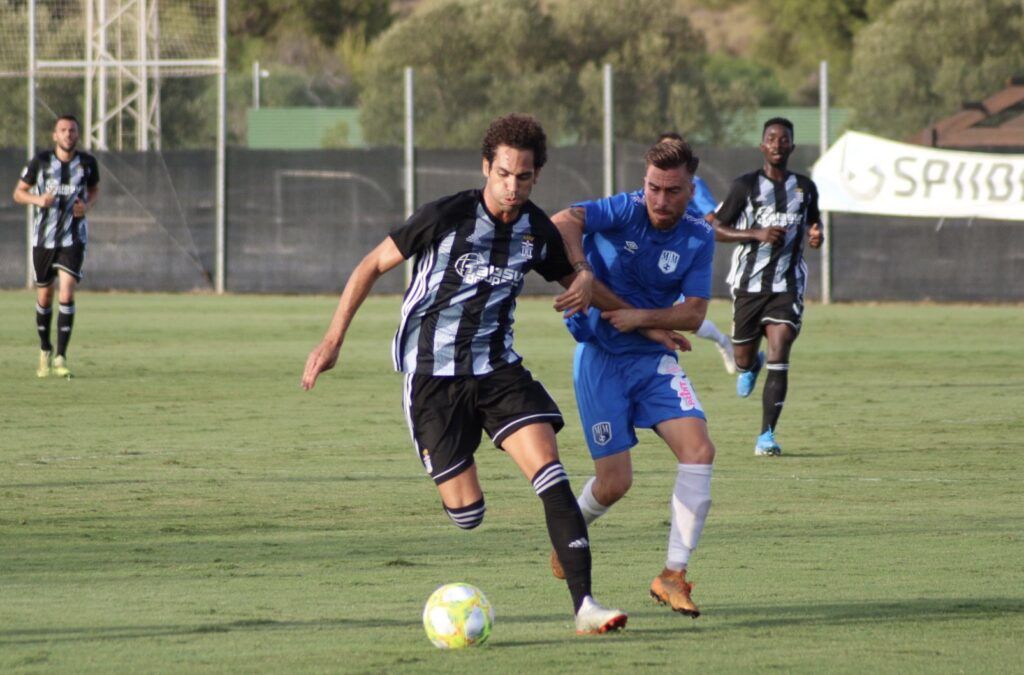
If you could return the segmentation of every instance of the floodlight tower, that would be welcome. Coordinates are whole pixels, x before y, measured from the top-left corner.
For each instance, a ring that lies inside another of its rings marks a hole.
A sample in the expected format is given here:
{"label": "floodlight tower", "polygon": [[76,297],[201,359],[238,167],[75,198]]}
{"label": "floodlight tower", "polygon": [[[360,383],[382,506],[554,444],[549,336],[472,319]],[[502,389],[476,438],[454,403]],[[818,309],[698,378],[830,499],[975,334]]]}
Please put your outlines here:
{"label": "floodlight tower", "polygon": [[[160,53],[158,0],[86,0],[86,8],[85,147],[98,150],[129,149],[133,134],[135,150],[160,149]],[[113,138],[107,133],[112,125]],[[126,124],[126,115],[131,124]]]}

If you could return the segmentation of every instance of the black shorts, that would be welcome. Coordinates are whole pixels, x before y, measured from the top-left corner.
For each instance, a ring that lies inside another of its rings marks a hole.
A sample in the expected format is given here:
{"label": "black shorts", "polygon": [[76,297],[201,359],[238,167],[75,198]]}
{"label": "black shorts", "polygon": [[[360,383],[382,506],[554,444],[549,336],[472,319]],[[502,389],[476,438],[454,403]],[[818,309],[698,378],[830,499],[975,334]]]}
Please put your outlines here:
{"label": "black shorts", "polygon": [[801,326],[804,307],[802,293],[790,291],[777,293],[754,293],[734,292],[733,308],[732,343],[741,344],[758,340],[762,337],[765,323],[789,324],[799,333]]}
{"label": "black shorts", "polygon": [[85,252],[85,244],[79,243],[71,246],[53,248],[33,247],[32,252],[34,272],[34,282],[36,286],[41,287],[51,286],[57,276],[57,269],[63,270],[70,274],[78,281],[82,281]]}
{"label": "black shorts", "polygon": [[473,465],[473,455],[482,438],[482,431],[486,431],[498,449],[509,435],[521,428],[539,422],[551,424],[556,433],[565,425],[557,405],[540,382],[533,379],[529,371],[519,363],[485,376],[444,377],[416,374],[406,375],[403,402],[407,420],[420,460],[435,483],[440,484],[457,476]]}

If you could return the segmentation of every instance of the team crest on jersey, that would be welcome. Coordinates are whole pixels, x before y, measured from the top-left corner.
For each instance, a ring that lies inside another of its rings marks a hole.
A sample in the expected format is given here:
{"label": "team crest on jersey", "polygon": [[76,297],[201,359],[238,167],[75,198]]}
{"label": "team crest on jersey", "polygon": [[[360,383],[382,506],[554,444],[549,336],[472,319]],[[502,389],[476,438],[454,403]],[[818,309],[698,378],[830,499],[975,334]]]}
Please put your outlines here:
{"label": "team crest on jersey", "polygon": [[669,274],[675,271],[677,268],[680,257],[678,253],[668,250],[662,250],[658,265],[659,269],[665,274]]}
{"label": "team crest on jersey", "polygon": [[606,445],[612,438],[612,431],[610,422],[600,422],[593,425],[591,431],[594,442],[602,446]]}
{"label": "team crest on jersey", "polygon": [[638,245],[636,242],[627,240],[624,246],[625,250],[630,253],[636,253],[638,250]]}
{"label": "team crest on jersey", "polygon": [[533,235],[528,234],[523,237],[521,245],[521,253],[524,258],[529,259],[533,259],[534,239]]}
{"label": "team crest on jersey", "polygon": [[422,461],[429,475],[433,473],[432,463],[429,454],[428,450],[425,449],[421,451],[421,455]]}

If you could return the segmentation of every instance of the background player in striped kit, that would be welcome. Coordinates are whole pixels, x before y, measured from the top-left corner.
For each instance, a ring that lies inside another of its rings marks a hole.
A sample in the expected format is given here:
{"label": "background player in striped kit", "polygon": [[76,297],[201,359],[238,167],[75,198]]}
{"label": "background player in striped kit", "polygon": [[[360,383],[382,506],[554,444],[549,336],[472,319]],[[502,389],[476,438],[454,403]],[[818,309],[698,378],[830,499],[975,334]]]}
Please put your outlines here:
{"label": "background player in striped kit", "polygon": [[[755,444],[755,455],[778,456],[782,451],[775,434],[788,389],[788,374],[791,348],[801,329],[807,272],[803,254],[804,238],[812,248],[819,248],[823,242],[816,186],[809,177],[787,171],[788,160],[794,149],[792,123],[782,117],[765,121],[760,149],[765,159],[762,168],[735,179],[728,196],[715,215],[714,225],[717,241],[739,244],[734,251],[728,280],[734,300],[732,337],[737,368],[737,394],[745,398],[751,394],[762,366],[768,369],[763,392],[761,432]],[[767,337],[767,360],[759,348],[762,337]]]}
{"label": "background player in striped kit", "polygon": [[563,564],[575,611],[577,633],[601,633],[625,627],[626,613],[602,607],[591,597],[591,556],[587,528],[558,455],[555,434],[563,425],[561,413],[542,385],[524,368],[511,340],[516,298],[522,289],[524,273],[534,269],[549,280],[561,280],[569,289],[556,298],[555,309],[571,313],[587,309],[593,276],[583,265],[574,278],[560,235],[546,215],[528,199],[546,158],[546,138],[540,125],[529,115],[509,115],[492,121],[482,143],[483,190],[467,190],[425,205],[362,260],[350,276],[324,339],[308,356],[301,386],[311,390],[319,374],[335,366],[347,329],[376,279],[408,258],[415,257],[415,274],[403,301],[402,320],[392,346],[396,369],[405,374],[404,408],[416,451],[440,494],[444,510],[458,527],[472,530],[484,521],[485,503],[473,456],[484,432],[518,464],[543,503],[549,537]]}
{"label": "background player in striped kit", "polygon": [[[609,310],[567,317],[567,326],[578,343],[574,360],[574,384],[581,421],[597,474],[584,485],[577,502],[589,524],[606,513],[632,486],[631,449],[638,443],[635,428],[652,428],[665,442],[677,460],[665,567],[649,585],[652,597],[676,611],[696,618],[701,613],[693,601],[686,571],[711,506],[710,487],[715,448],[709,436],[704,411],[690,382],[677,360],[674,350],[690,348],[684,337],[675,346],[649,339],[643,330],[695,330],[703,322],[710,296],[714,240],[711,224],[687,209],[693,193],[693,175],[699,163],[688,144],[678,138],[656,142],[646,153],[643,189],[598,200],[579,203],[553,216],[572,260],[584,259],[595,269],[594,305]],[[551,566],[556,578],[564,573],[554,555]]]}
{"label": "background player in striped kit", "polygon": [[[74,296],[77,284],[82,280],[88,228],[86,213],[95,203],[98,193],[99,172],[95,158],[90,154],[78,151],[79,123],[73,115],[63,115],[56,120],[53,135],[54,149],[38,153],[24,168],[13,194],[15,203],[36,206],[32,230],[34,282],[37,287],[36,323],[40,342],[40,352],[37,376],[45,377],[52,373],[65,377],[72,376],[67,364],[66,353],[71,334],[75,312]],[[50,334],[54,280],[59,279],[59,306],[57,351],[54,359]]]}

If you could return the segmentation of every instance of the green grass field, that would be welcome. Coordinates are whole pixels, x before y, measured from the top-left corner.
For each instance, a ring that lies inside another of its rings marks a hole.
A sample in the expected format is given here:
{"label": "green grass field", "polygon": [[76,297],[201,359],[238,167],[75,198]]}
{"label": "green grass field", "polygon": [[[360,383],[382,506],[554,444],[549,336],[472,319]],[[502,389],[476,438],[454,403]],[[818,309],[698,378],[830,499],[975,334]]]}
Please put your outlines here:
{"label": "green grass field", "polygon": [[[308,393],[298,388],[302,365],[334,310],[335,298],[103,294],[81,293],[70,357],[74,380],[36,379],[31,293],[0,292],[0,672],[362,672],[368,673],[647,672],[1024,672],[1024,313],[1020,306],[813,305],[793,354],[789,397],[778,435],[786,454],[777,460],[753,457],[760,417],[760,394],[739,401],[711,343],[699,341],[683,361],[701,397],[718,450],[711,515],[690,571],[704,615],[694,622],[651,603],[646,588],[663,563],[674,464],[668,450],[647,431],[634,453],[636,476],[632,493],[591,530],[597,598],[631,612],[627,631],[611,636],[575,637],[568,593],[549,573],[541,504],[509,458],[485,444],[477,456],[489,506],[486,522],[466,533],[450,525],[412,450],[399,403],[401,378],[390,369],[390,340],[398,315],[398,298],[372,298],[357,318],[339,366]],[[548,299],[520,303],[517,348],[560,403],[569,423],[558,439],[576,490],[591,469],[574,408],[570,375],[572,345]],[[420,622],[421,605],[437,584],[464,580],[484,588],[498,613],[492,640],[482,649],[445,653],[428,644]],[[726,329],[729,305],[716,300],[709,315]]]}

